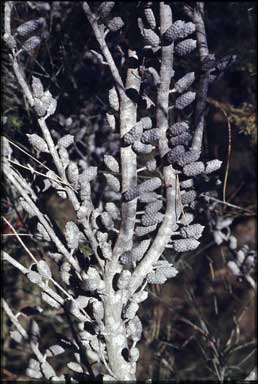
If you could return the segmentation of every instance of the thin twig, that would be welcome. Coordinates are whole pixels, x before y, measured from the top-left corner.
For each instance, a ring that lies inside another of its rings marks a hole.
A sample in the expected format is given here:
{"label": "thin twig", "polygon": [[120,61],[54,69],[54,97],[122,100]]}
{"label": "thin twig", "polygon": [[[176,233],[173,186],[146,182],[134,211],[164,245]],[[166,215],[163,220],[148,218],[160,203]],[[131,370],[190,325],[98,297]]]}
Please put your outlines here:
{"label": "thin twig", "polygon": [[[27,234],[19,233],[19,236],[32,237],[34,236],[31,234]],[[15,236],[18,237],[16,236],[18,235],[14,234],[6,233],[8,234],[4,233],[0,235],[5,236]]]}
{"label": "thin twig", "polygon": [[211,196],[203,195],[205,194],[200,194],[200,196],[203,196],[208,199],[230,207],[234,208],[250,213],[254,214],[256,213],[247,209],[230,203],[223,201],[222,201]]}
{"label": "thin twig", "polygon": [[[17,233],[15,229],[3,215],[2,217],[3,219],[9,227],[13,230],[14,234],[17,238],[21,244],[22,246],[31,258],[37,265],[38,263],[38,261],[37,260],[25,244],[20,238],[20,234]],[[64,290],[62,286],[51,277],[49,280],[52,281],[53,284],[65,294],[68,298],[73,299],[71,295]]]}
{"label": "thin twig", "polygon": [[[14,146],[18,148],[19,150],[27,155],[42,166],[43,167],[49,171],[51,171],[51,169],[49,168],[44,164],[37,159],[29,153],[23,149],[18,145],[6,137],[5,137],[8,142],[12,144]],[[57,177],[59,178],[58,174]]]}
{"label": "thin twig", "polygon": [[46,219],[37,206],[32,200],[24,188],[20,186],[19,182],[15,179],[13,173],[15,172],[8,166],[10,165],[3,163],[3,170],[6,177],[19,192],[29,205],[41,223],[47,231],[50,237],[59,250],[67,259],[70,263],[76,269],[74,270],[80,271],[79,265],[76,260],[72,257],[70,253],[65,247],[60,240],[56,235],[54,231]]}
{"label": "thin twig", "polygon": [[69,186],[76,194],[77,192],[70,184],[63,181],[59,178],[60,179],[53,178],[47,175],[35,170],[35,169],[31,167],[27,167],[14,161],[8,159],[9,162],[13,164],[28,170],[32,173],[33,173],[37,174],[54,181],[59,184],[63,184]]}
{"label": "thin twig", "polygon": [[223,202],[226,203],[226,190],[228,177],[229,169],[229,165],[230,161],[232,144],[232,140],[231,125],[230,120],[225,110],[223,109],[221,109],[227,121],[228,133],[228,146],[227,161],[225,173],[223,187]]}
{"label": "thin twig", "polygon": [[[50,296],[61,305],[65,304],[64,303],[64,300],[60,295],[47,285],[43,282],[41,281],[38,283],[34,283],[37,285],[46,293]],[[3,261],[7,261],[17,269],[25,275],[30,272],[30,269],[26,268],[21,264],[15,260],[15,259],[5,252],[3,252]]]}
{"label": "thin twig", "polygon": [[15,229],[9,221],[3,216],[1,216],[2,218],[5,222],[11,229],[14,233],[14,234],[17,238],[18,240],[25,250],[29,255],[34,262],[36,263],[38,262],[36,258],[34,256],[30,251],[23,241],[20,239],[20,235],[17,233]]}

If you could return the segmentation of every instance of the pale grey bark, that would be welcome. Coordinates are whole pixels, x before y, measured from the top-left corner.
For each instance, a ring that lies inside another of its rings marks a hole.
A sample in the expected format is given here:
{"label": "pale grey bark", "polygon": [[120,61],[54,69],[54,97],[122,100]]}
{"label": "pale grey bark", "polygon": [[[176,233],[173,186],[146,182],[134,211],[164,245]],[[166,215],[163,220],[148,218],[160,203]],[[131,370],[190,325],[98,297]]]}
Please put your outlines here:
{"label": "pale grey bark", "polygon": [[[195,131],[192,143],[192,149],[195,150],[200,151],[202,146],[203,133],[204,129],[204,117],[206,102],[209,84],[209,73],[205,73],[200,76],[199,88],[197,96],[196,108],[195,113]],[[204,20],[204,2],[197,2],[194,8],[192,15],[192,19],[196,26],[196,33],[199,51],[200,60],[202,62],[208,57],[209,53],[205,27]]]}

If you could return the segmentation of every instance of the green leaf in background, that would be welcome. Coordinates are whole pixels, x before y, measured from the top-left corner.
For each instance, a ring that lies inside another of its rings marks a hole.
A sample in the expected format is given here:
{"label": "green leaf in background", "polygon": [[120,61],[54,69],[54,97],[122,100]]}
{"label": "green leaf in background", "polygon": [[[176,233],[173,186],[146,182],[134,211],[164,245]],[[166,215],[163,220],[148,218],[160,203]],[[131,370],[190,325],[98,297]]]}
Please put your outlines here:
{"label": "green leaf in background", "polygon": [[13,128],[17,129],[18,131],[22,126],[22,121],[16,116],[9,116],[8,120],[9,124],[13,126]]}
{"label": "green leaf in background", "polygon": [[88,244],[80,244],[79,247],[80,251],[87,257],[93,255],[93,252],[91,248]]}

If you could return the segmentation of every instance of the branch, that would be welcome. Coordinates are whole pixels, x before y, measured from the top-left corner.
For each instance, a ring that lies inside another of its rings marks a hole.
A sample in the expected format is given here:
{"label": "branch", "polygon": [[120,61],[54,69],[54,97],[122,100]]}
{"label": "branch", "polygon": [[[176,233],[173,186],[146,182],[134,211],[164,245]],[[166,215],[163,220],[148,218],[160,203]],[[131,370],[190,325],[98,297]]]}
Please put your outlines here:
{"label": "branch", "polygon": [[[126,362],[121,353],[121,343],[117,343],[116,338],[122,338],[124,346],[127,345],[126,333],[124,325],[121,318],[123,302],[118,302],[116,295],[113,289],[113,280],[114,276],[121,268],[118,262],[119,256],[124,252],[132,248],[134,229],[136,216],[137,198],[129,202],[122,202],[121,212],[122,214],[122,220],[118,237],[113,250],[113,257],[111,261],[107,263],[105,270],[105,278],[106,294],[104,302],[105,308],[105,323],[109,333],[105,337],[109,360],[109,364],[116,377],[122,378],[121,373],[121,368],[126,376],[133,381],[135,375],[128,373],[130,365]],[[137,165],[136,155],[130,146],[125,148],[120,148],[121,158],[122,190],[123,192],[136,185]],[[125,95],[121,98],[120,109],[120,135],[121,137],[131,129],[136,122],[137,114],[137,105]],[[139,93],[141,79],[140,81],[138,70],[129,68],[127,72],[126,89],[134,88]],[[129,50],[128,55],[136,57],[136,53]]]}
{"label": "branch", "polygon": [[[176,175],[171,165],[163,167],[163,173],[166,190],[166,210],[164,218],[153,243],[143,259],[138,265],[132,275],[129,287],[130,293],[131,294],[136,291],[141,284],[147,273],[151,271],[153,263],[159,259],[169,241],[177,219],[176,212]],[[157,126],[160,130],[159,150],[162,158],[169,150],[166,134],[168,127],[168,112],[169,92],[173,63],[173,43],[167,46],[162,46],[161,53],[160,85],[158,89],[157,102],[157,113],[156,118],[157,122]],[[172,12],[171,7],[163,2],[160,2],[160,18],[161,34],[167,30],[172,23]]]}
{"label": "branch", "polygon": [[29,269],[25,267],[10,256],[4,251],[3,252],[3,261],[5,260],[9,262],[11,264],[16,268],[20,270],[23,274],[25,274],[29,272]]}
{"label": "branch", "polygon": [[[96,17],[92,12],[87,2],[83,2],[83,8],[90,23],[101,50],[109,66],[116,86],[120,96],[120,137],[122,138],[132,127],[136,121],[136,104],[126,96],[123,83],[121,77],[108,47],[105,41],[104,35],[99,26]],[[135,222],[136,205],[137,201],[122,204],[122,221],[120,230],[120,234],[114,248],[114,254],[118,257],[125,250],[130,249],[132,242],[133,231]],[[136,156],[130,147],[126,148],[121,148],[121,159],[122,181],[122,191],[126,191],[131,187],[136,185]],[[141,81],[139,77],[138,69],[130,69],[129,67],[127,75],[126,86],[127,89],[134,88],[139,93],[140,83]],[[135,52],[129,50],[128,56],[136,56]]]}
{"label": "branch", "polygon": [[208,56],[209,52],[207,40],[205,27],[204,20],[204,3],[202,2],[197,2],[197,3],[194,9],[193,18],[193,22],[195,23],[196,27],[196,33],[199,50],[200,58],[202,62],[207,56]]}
{"label": "branch", "polygon": [[34,105],[34,99],[30,90],[22,74],[16,57],[15,56],[11,56],[12,59],[13,69],[19,84],[22,89],[24,94],[26,97],[28,101],[30,106],[33,107]]}
{"label": "branch", "polygon": [[[56,300],[59,304],[63,305],[64,303],[64,299],[57,293],[51,288],[44,283],[42,282],[38,282],[40,283],[34,283],[37,285],[46,293]],[[7,261],[12,265],[19,270],[25,275],[31,271],[29,269],[24,267],[23,265],[18,262],[8,254],[5,252],[3,252],[3,261]]]}
{"label": "branch", "polygon": [[[20,237],[20,234],[17,233],[15,229],[3,215],[2,217],[5,222],[11,229],[14,233],[20,243],[24,249],[28,254],[34,262],[37,266],[38,265],[38,261],[30,251],[26,245],[22,240]],[[50,281],[61,291],[70,299],[73,300],[73,297],[57,282],[51,275],[48,280]]]}
{"label": "branch", "polygon": [[16,236],[18,240],[25,250],[29,255],[34,262],[37,263],[37,260],[27,247],[20,237],[20,236],[16,231],[15,229],[4,216],[1,216],[2,218],[5,222],[11,229],[14,233],[15,237]]}
{"label": "branch", "polygon": [[[20,151],[24,153],[36,162],[41,166],[47,170],[49,171],[53,171],[51,169],[46,166],[46,165],[41,162],[36,158],[33,156],[28,152],[23,149],[18,145],[16,144],[8,138],[4,136],[6,140],[10,143],[15,147],[19,149]],[[59,176],[58,177],[60,180],[57,182],[62,182],[62,181]]]}
{"label": "branch", "polygon": [[[204,126],[204,114],[207,96],[209,83],[209,73],[207,72],[200,76],[200,82],[199,89],[197,97],[195,117],[195,130],[191,148],[192,150],[201,151],[202,141]],[[193,21],[196,26],[196,33],[199,50],[199,52],[201,63],[209,54],[209,52],[203,16],[204,12],[204,2],[197,2],[193,12]]]}
{"label": "branch", "polygon": [[59,239],[41,212],[36,205],[29,196],[22,186],[17,181],[14,176],[14,172],[4,161],[3,166],[3,170],[6,177],[30,206],[35,213],[41,223],[47,231],[52,240],[58,249],[75,269],[75,270],[80,271],[79,265],[75,259],[71,255]]}
{"label": "branch", "polygon": [[[55,147],[53,140],[50,133],[45,121],[44,117],[37,120],[41,128],[44,138],[48,145],[49,150],[52,156],[57,169],[60,176],[64,184],[69,184],[60,158]],[[89,220],[85,219],[81,221],[81,225],[82,224],[84,228],[84,232],[89,241],[96,258],[102,270],[103,268],[103,261],[99,258],[97,250],[98,244],[95,238],[89,222]],[[78,211],[80,207],[80,204],[76,196],[76,195],[70,187],[66,187],[65,189],[69,199],[71,202],[75,211]]]}
{"label": "branch", "polygon": [[[127,202],[122,202],[121,209],[122,222],[120,228],[119,235],[113,250],[114,256],[117,260],[121,253],[132,248],[132,241],[136,216],[137,199]],[[137,184],[137,156],[130,146],[124,148],[120,147],[121,162],[122,192],[126,191],[133,187]],[[120,135],[121,139],[135,124],[137,119],[137,104],[125,95],[121,98],[120,109]],[[134,89],[139,93],[141,82],[138,69],[128,68],[126,83],[126,89]],[[131,57],[138,58],[135,51],[128,50],[128,56]]]}
{"label": "branch", "polygon": [[112,56],[108,47],[105,41],[104,34],[101,30],[97,22],[97,19],[95,15],[91,10],[87,2],[83,2],[83,9],[91,25],[94,32],[96,38],[99,44],[101,50],[108,64],[112,74],[115,83],[120,96],[125,94],[124,91],[124,85]]}
{"label": "branch", "polygon": [[[75,190],[71,185],[64,182],[58,178],[59,179],[55,178],[49,176],[34,169],[33,167],[29,166],[25,166],[21,164],[16,162],[9,159],[8,158],[8,162],[24,169],[25,169],[29,170],[32,174],[36,174],[53,181],[58,184],[62,185],[63,184],[69,186],[71,189],[75,191]],[[33,193],[33,198],[35,197],[34,201],[35,199],[36,201],[36,196],[33,190],[31,188],[31,192]],[[21,183],[21,180],[20,181]]]}
{"label": "branch", "polygon": [[13,1],[7,1],[5,2],[4,15],[4,27],[5,33],[3,37],[3,38],[6,42],[11,35],[11,14],[13,6],[14,6]]}
{"label": "branch", "polygon": [[[42,131],[45,140],[48,146],[49,151],[52,156],[54,162],[60,176],[65,185],[69,185],[65,172],[63,165],[55,147],[52,137],[48,128],[45,121],[48,115],[46,117],[38,118],[38,123]],[[11,56],[13,63],[13,68],[17,79],[22,89],[24,94],[29,102],[30,106],[34,107],[34,99],[32,94],[26,82],[22,73],[16,57],[14,53]],[[97,259],[102,269],[103,267],[103,263],[100,259],[97,252],[97,248],[98,244],[94,236],[88,220],[85,219],[81,222],[84,228],[85,234],[89,240],[92,248]],[[75,210],[78,211],[80,207],[80,204],[75,194],[70,187],[65,187],[66,192]],[[10,30],[10,23],[11,21],[9,17],[9,24],[5,23],[6,35]],[[6,4],[6,9],[9,10],[9,8]]]}
{"label": "branch", "polygon": [[3,299],[2,301],[3,305],[3,308],[6,313],[11,321],[15,326],[19,332],[25,339],[29,339],[28,333],[27,332],[22,326],[15,315],[14,315],[7,302]]}
{"label": "branch", "polygon": [[[32,350],[36,356],[38,360],[43,366],[44,363],[44,369],[42,369],[42,372],[46,379],[50,379],[52,376],[56,376],[56,374],[53,368],[46,360],[46,354],[44,357],[40,351],[38,346],[38,342],[37,345],[35,342],[31,341],[30,345]],[[27,340],[29,339],[29,336],[27,332],[22,326],[19,322],[17,318],[12,311],[9,306],[7,302],[3,299],[3,306],[4,310],[8,316],[11,321],[15,326],[22,336]]]}
{"label": "branch", "polygon": [[[67,179],[63,165],[55,147],[52,137],[45,121],[48,115],[46,117],[38,118],[38,123],[41,129],[49,150],[59,174],[65,185],[69,184]],[[13,62],[13,66],[15,74],[20,85],[31,106],[35,105],[34,104],[34,99],[26,82],[23,76],[15,55],[13,55],[12,58]],[[98,255],[97,250],[98,245],[91,228],[88,220],[86,219],[81,221],[82,226],[83,224],[85,234],[89,240],[92,248],[94,252],[96,258],[102,269],[104,264]],[[78,211],[80,207],[80,204],[74,192],[68,187],[64,188],[75,210]]]}
{"label": "branch", "polygon": [[[109,364],[116,377],[123,379],[134,380],[134,374],[130,372],[131,365],[126,361],[122,355],[122,347],[127,345],[126,331],[121,316],[123,303],[118,301],[113,288],[113,279],[115,274],[121,270],[118,260],[119,256],[124,252],[132,248],[134,230],[136,214],[137,199],[129,202],[123,202],[121,208],[121,213],[122,219],[119,234],[113,250],[113,257],[111,261],[107,261],[105,269],[105,286],[106,288],[104,300],[105,314],[105,322],[107,333],[105,336],[108,354]],[[112,56],[106,44],[103,34],[100,29],[95,16],[91,11],[87,2],[83,2],[83,8],[91,25],[102,52],[110,68],[117,89],[120,97],[120,135],[121,139],[136,123],[137,115],[137,106],[134,101],[128,98],[125,92],[123,83]],[[122,192],[126,191],[137,184],[137,164],[136,155],[130,146],[125,148],[120,149],[121,162]],[[138,70],[129,68],[127,72],[126,87],[128,89],[134,88],[139,93],[141,81]],[[128,50],[128,57],[137,56],[134,51]]]}

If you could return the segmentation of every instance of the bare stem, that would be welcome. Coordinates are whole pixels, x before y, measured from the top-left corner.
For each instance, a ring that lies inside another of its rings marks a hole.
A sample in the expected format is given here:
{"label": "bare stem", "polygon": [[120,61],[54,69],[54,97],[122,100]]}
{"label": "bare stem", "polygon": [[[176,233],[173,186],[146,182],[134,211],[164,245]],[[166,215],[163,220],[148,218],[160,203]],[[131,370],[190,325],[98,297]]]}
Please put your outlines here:
{"label": "bare stem", "polygon": [[13,1],[7,1],[5,2],[4,15],[4,28],[5,32],[4,37],[3,37],[6,42],[11,35],[11,14],[13,6]]}
{"label": "bare stem", "polygon": [[14,233],[14,234],[25,250],[29,255],[34,262],[37,263],[37,259],[34,256],[30,251],[23,241],[20,239],[20,235],[17,233],[15,229],[9,221],[3,216],[1,216],[2,218],[5,222],[11,229]]}
{"label": "bare stem", "polygon": [[[207,96],[209,83],[209,74],[208,72],[201,75],[200,80],[198,93],[197,97],[195,117],[195,130],[192,145],[193,150],[201,151],[202,142],[204,126],[204,115]],[[207,41],[205,26],[203,17],[204,9],[204,2],[197,2],[195,7],[193,11],[193,21],[196,26],[196,33],[199,51],[200,58],[201,62],[209,55],[209,51]]]}
{"label": "bare stem", "polygon": [[94,32],[96,38],[100,46],[100,48],[108,64],[115,82],[117,88],[120,95],[125,93],[124,92],[124,85],[118,70],[109,49],[105,41],[104,34],[99,27],[96,17],[92,11],[91,10],[87,2],[83,2],[83,9],[91,25]]}
{"label": "bare stem", "polygon": [[[122,202],[121,213],[122,218],[119,235],[113,251],[114,257],[118,258],[124,251],[131,249],[136,215],[137,199],[135,199],[129,202]],[[130,146],[120,149],[121,159],[122,192],[126,191],[137,184],[137,158],[135,153]],[[123,96],[121,100],[120,111],[120,135],[121,139],[135,124],[137,119],[137,106],[134,101],[133,101],[126,96]],[[126,89],[134,89],[139,92],[141,80],[140,81],[138,69],[128,68],[127,74],[126,85]],[[127,55],[130,57],[136,57],[136,52],[129,50]]]}

